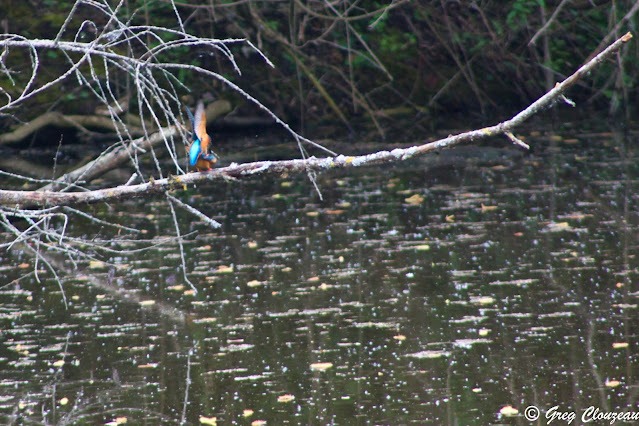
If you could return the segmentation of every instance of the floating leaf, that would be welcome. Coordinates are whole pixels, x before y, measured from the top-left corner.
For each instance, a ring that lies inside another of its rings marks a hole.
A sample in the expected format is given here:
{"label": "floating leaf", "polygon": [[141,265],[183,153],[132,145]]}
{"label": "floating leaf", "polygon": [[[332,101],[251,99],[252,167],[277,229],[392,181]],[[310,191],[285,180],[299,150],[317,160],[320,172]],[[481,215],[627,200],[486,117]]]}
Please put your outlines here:
{"label": "floating leaf", "polygon": [[313,363],[310,365],[310,369],[316,371],[324,371],[329,369],[333,367],[333,363],[329,362],[322,362],[318,363]]}
{"label": "floating leaf", "polygon": [[414,195],[405,199],[404,201],[409,204],[414,205],[420,205],[424,201],[424,197],[418,194],[414,194]]}
{"label": "floating leaf", "polygon": [[254,249],[258,247],[258,246],[257,242],[253,241],[249,242],[248,242],[247,246],[249,247],[247,248]]}
{"label": "floating leaf", "polygon": [[293,401],[295,398],[295,396],[290,394],[284,394],[286,395],[282,395],[278,396],[277,401],[281,403],[284,403]]}
{"label": "floating leaf", "polygon": [[484,212],[496,210],[499,207],[495,206],[487,206],[482,203],[481,204],[481,211]]}
{"label": "floating leaf", "polygon": [[217,418],[215,417],[210,417],[200,416],[199,419],[200,424],[212,426],[216,426],[217,424]]}
{"label": "floating leaf", "polygon": [[397,335],[393,336],[393,340],[394,339],[401,342],[402,341],[406,340],[406,337],[407,336],[399,334],[401,335]]}
{"label": "floating leaf", "polygon": [[547,225],[548,232],[559,232],[572,229],[568,222],[552,222]]}
{"label": "floating leaf", "polygon": [[183,285],[175,285],[167,287],[167,290],[174,291],[181,291],[186,287]]}
{"label": "floating leaf", "polygon": [[220,274],[229,273],[233,273],[234,270],[232,266],[222,265],[220,265],[216,271],[216,273]]}
{"label": "floating leaf", "polygon": [[247,283],[247,286],[253,288],[257,287],[262,286],[267,282],[265,281],[252,280]]}
{"label": "floating leaf", "polygon": [[150,306],[155,305],[156,301],[154,300],[144,300],[139,302],[139,304],[142,306]]}
{"label": "floating leaf", "polygon": [[493,297],[489,296],[480,296],[478,297],[471,297],[471,303],[479,305],[487,305],[492,304],[496,301]]}
{"label": "floating leaf", "polygon": [[612,388],[616,387],[620,385],[620,381],[616,380],[608,380],[605,382],[605,386],[611,388]]}
{"label": "floating leaf", "polygon": [[128,420],[127,417],[118,417],[113,421],[105,423],[105,426],[117,426],[122,424],[126,424]]}
{"label": "floating leaf", "polygon": [[57,367],[62,367],[65,363],[65,361],[63,360],[59,360],[54,362],[53,361],[52,366]]}
{"label": "floating leaf", "polygon": [[455,220],[455,215],[447,215],[445,218],[446,222],[453,223]]}
{"label": "floating leaf", "polygon": [[616,342],[611,344],[614,349],[626,348],[630,345],[626,342]]}
{"label": "floating leaf", "polygon": [[500,409],[500,414],[501,414],[507,417],[511,417],[516,415],[520,412],[518,410],[510,405],[506,405]]}
{"label": "floating leaf", "polygon": [[69,400],[67,397],[64,397],[59,400],[59,404],[63,406],[68,404]]}
{"label": "floating leaf", "polygon": [[243,410],[243,417],[247,418],[253,415],[254,414],[254,410],[250,409],[247,409]]}
{"label": "floating leaf", "polygon": [[423,244],[415,246],[415,249],[418,251],[427,251],[431,249],[430,245],[426,244]]}

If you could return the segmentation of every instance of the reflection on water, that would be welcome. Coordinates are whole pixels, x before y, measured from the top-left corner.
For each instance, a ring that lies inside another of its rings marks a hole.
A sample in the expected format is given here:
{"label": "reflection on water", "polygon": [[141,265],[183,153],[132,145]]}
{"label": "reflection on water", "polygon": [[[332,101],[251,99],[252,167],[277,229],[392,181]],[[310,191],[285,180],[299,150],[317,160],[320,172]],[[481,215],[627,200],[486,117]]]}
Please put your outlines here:
{"label": "reflection on water", "polygon": [[[603,412],[637,409],[637,295],[637,186],[639,171],[634,155],[636,135],[625,139],[609,134],[591,134],[572,139],[529,137],[536,153],[451,166],[441,154],[442,167],[424,167],[424,160],[388,167],[327,174],[319,178],[322,202],[306,178],[226,183],[178,194],[224,225],[217,231],[179,211],[190,279],[200,291],[195,294],[183,277],[180,252],[175,240],[138,254],[132,241],[113,242],[113,248],[132,250],[82,265],[58,264],[72,273],[63,284],[69,307],[65,308],[59,287],[43,272],[40,285],[33,275],[0,289],[0,418],[6,422],[83,423],[96,424],[123,421],[151,424],[197,423],[280,424],[450,424],[529,423],[522,414],[532,404],[545,412],[552,407],[578,413],[592,405]],[[126,205],[120,220],[145,231],[151,242],[175,234],[170,210],[160,201]],[[2,274],[10,281],[33,269],[33,258],[2,255]],[[78,222],[70,232],[114,239],[112,230]],[[100,216],[113,221],[114,213],[105,209]]]}

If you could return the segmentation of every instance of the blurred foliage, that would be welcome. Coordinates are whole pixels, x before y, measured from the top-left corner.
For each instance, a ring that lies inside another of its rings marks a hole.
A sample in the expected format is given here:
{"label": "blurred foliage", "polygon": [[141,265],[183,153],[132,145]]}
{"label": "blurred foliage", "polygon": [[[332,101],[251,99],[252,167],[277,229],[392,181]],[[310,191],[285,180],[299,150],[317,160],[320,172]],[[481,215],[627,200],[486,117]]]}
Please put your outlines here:
{"label": "blurred foliage", "polygon": [[[271,70],[258,55],[238,42],[234,53],[243,75],[238,76],[226,59],[214,54],[185,49],[179,61],[208,68],[228,77],[294,125],[313,136],[311,123],[322,124],[325,132],[373,128],[383,137],[387,131],[405,126],[403,117],[422,129],[436,126],[439,119],[457,114],[484,118],[518,111],[544,93],[549,82],[559,81],[574,71],[596,51],[627,31],[636,31],[637,17],[630,13],[635,0],[604,1],[575,0],[562,7],[534,44],[529,43],[562,2],[541,0],[422,1],[320,0],[269,1],[229,0],[194,0],[189,2],[177,2],[175,6],[188,31],[197,36],[216,38],[246,38],[259,47],[277,67]],[[580,103],[587,103],[610,110],[636,108],[639,44],[635,41],[624,48],[619,57],[621,64],[606,64],[568,96]],[[70,0],[0,0],[2,30],[32,38],[54,38],[75,2]],[[174,7],[169,0],[127,0],[120,13],[121,17],[130,16],[130,23],[177,28]],[[40,98],[39,107],[89,111],[87,101],[68,81]],[[204,94],[241,100],[215,80],[204,80],[188,72],[176,71],[176,76],[199,97]],[[94,20],[98,27],[106,23],[104,18],[85,6],[80,9],[63,38],[90,41],[92,28],[88,26],[76,33],[83,19]],[[47,53],[47,74],[41,78],[54,76],[69,65],[62,56],[54,51]],[[130,81],[113,81],[116,90],[128,90]],[[0,77],[2,88],[9,88],[7,78]],[[152,46],[160,41],[148,40]]]}

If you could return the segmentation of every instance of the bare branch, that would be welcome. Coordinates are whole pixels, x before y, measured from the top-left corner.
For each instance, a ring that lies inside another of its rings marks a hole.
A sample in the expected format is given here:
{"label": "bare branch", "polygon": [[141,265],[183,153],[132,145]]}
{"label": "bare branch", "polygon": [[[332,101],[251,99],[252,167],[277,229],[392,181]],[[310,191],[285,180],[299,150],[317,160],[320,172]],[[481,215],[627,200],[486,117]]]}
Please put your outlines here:
{"label": "bare branch", "polygon": [[397,148],[390,151],[382,151],[360,156],[339,156],[320,158],[313,157],[302,159],[278,161],[263,161],[241,164],[236,164],[206,172],[188,174],[150,181],[145,183],[91,191],[68,193],[0,190],[0,205],[22,208],[64,206],[87,203],[108,202],[177,190],[184,190],[190,185],[207,181],[226,180],[230,178],[245,179],[263,175],[277,175],[326,171],[341,168],[358,167],[404,161],[437,150],[451,147],[462,143],[475,142],[494,136],[512,134],[514,129],[532,116],[549,107],[563,96],[564,92],[595,67],[610,57],[632,38],[631,33],[627,33],[561,83],[557,83],[555,87],[525,109],[510,119],[492,126],[463,133],[432,142],[407,148]]}

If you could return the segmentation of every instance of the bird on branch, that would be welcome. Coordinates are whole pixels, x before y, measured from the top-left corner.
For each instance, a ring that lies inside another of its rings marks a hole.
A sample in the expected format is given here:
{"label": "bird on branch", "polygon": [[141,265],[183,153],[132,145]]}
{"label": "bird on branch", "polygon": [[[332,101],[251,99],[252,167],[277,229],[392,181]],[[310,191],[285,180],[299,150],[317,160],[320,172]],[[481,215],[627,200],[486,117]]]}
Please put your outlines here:
{"label": "bird on branch", "polygon": [[194,166],[199,171],[206,171],[211,170],[211,165],[218,161],[217,155],[210,149],[211,139],[206,130],[206,115],[203,102],[199,101],[194,114],[193,115],[187,106],[185,108],[192,124],[193,134],[193,140],[187,149],[190,166]]}

